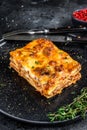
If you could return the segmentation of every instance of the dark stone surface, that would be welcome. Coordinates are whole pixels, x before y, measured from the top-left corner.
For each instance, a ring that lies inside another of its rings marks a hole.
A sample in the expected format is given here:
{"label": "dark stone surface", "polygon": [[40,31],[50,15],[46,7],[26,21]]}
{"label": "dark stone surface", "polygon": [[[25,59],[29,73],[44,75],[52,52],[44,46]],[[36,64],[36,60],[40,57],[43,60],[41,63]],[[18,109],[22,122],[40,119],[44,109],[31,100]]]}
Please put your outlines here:
{"label": "dark stone surface", "polygon": [[[71,19],[71,15],[74,10],[79,8],[79,9],[87,6],[87,0],[81,1],[83,0],[72,0],[74,1],[68,0],[47,0],[43,0],[43,2],[40,1],[42,0],[37,0],[38,1],[38,5],[36,1],[36,0],[19,0],[21,1],[15,0],[6,0],[2,1],[2,0],[0,2],[0,37],[3,33],[8,32],[13,30],[22,29],[41,28],[47,27],[51,28],[52,27],[57,27],[70,25],[72,24]],[[60,127],[56,125],[54,126],[38,126],[22,123],[5,116],[2,114],[0,114],[0,130],[38,130],[55,130],[53,129],[60,130],[87,130],[87,117],[85,120],[81,120],[74,123],[62,126]]]}

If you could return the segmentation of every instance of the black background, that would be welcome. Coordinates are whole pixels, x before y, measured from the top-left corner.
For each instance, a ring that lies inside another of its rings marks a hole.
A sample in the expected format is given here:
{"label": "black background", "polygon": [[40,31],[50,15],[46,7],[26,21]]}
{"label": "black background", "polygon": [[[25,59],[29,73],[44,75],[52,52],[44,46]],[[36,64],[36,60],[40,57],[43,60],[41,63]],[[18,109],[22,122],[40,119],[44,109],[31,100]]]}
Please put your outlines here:
{"label": "black background", "polygon": [[[87,7],[87,0],[81,1],[83,0],[72,0],[74,1],[68,0],[47,0],[43,0],[45,2],[41,2],[43,1],[41,0],[37,0],[37,2],[34,0],[6,0],[2,1],[2,0],[0,2],[0,37],[1,37],[3,33],[8,32],[13,30],[22,29],[41,28],[47,27],[50,28],[63,26],[72,25],[71,16],[71,15],[74,10],[82,8]],[[58,125],[52,126],[37,126],[20,122],[9,118],[10,117],[7,117],[2,114],[0,114],[0,130],[30,130],[28,129],[35,130],[39,129],[46,130],[54,130],[52,129],[61,130],[87,130],[87,119],[78,121],[74,123],[66,125],[65,123],[64,126],[56,126]],[[37,3],[38,1],[38,5]]]}

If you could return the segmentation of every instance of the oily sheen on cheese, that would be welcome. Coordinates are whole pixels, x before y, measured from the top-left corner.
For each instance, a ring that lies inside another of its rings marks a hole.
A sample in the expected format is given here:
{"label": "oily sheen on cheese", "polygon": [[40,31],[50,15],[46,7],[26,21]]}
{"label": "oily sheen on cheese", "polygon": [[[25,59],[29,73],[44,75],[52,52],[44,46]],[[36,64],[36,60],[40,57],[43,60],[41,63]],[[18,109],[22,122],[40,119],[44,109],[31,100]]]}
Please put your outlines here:
{"label": "oily sheen on cheese", "polygon": [[11,67],[17,71],[19,75],[26,79],[34,88],[47,98],[49,98],[61,93],[63,89],[71,85],[71,84],[75,84],[81,77],[80,70],[81,70],[81,66],[80,63],[79,63],[70,57],[70,55],[66,52],[56,47],[51,41],[46,39],[40,38],[41,39],[37,39],[30,42],[25,46],[23,47],[10,52],[10,67]]}

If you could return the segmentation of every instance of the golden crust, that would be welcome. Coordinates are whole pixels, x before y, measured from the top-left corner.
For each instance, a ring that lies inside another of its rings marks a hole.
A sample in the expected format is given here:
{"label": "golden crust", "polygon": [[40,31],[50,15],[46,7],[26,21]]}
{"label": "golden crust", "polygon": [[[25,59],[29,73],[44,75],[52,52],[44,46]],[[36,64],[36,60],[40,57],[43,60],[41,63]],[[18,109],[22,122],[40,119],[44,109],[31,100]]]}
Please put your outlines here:
{"label": "golden crust", "polygon": [[34,40],[23,47],[10,52],[10,66],[16,70],[19,74],[21,76],[25,78],[31,85],[35,87],[37,91],[38,91],[43,95],[48,98],[52,97],[57,94],[61,93],[63,89],[69,86],[74,83],[81,78],[81,74],[80,73],[81,67],[80,63],[79,63],[70,57],[70,55],[66,52],[56,47],[51,41],[46,39],[41,38],[39,39]]}

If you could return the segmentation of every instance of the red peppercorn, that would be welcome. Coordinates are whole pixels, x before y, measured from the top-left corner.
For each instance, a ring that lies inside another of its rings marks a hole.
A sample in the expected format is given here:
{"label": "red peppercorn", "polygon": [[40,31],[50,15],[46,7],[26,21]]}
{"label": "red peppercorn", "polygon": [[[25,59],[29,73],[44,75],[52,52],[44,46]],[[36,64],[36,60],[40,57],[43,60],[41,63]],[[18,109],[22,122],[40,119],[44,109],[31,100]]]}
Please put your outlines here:
{"label": "red peppercorn", "polygon": [[73,17],[77,19],[82,21],[87,22],[87,8],[79,10],[78,10],[73,13]]}

